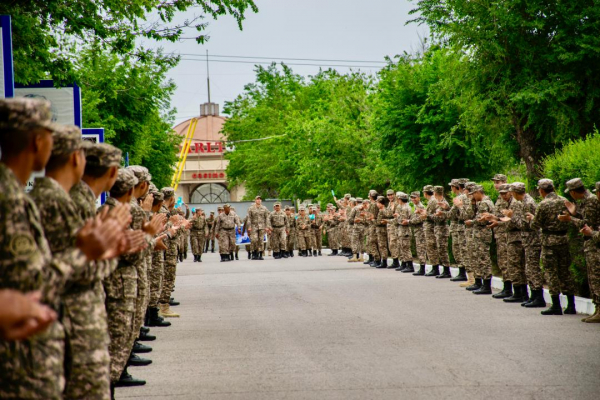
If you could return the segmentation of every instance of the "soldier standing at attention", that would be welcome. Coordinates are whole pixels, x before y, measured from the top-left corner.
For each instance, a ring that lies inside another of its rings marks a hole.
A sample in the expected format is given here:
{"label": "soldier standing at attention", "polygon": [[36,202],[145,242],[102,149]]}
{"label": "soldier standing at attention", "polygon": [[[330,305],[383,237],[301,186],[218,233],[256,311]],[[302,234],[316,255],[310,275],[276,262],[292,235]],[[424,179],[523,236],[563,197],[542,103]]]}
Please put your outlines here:
{"label": "soldier standing at attention", "polygon": [[[566,186],[565,193],[569,193],[572,198],[577,201],[577,205],[567,201],[565,204],[569,213],[559,216],[559,219],[564,222],[569,222],[577,228],[580,232],[587,226],[588,228],[600,226],[600,203],[597,197],[588,191],[580,178],[575,178],[566,182]],[[596,323],[600,323],[600,315],[597,313],[600,308],[600,288],[598,278],[594,273],[600,260],[600,247],[593,241],[591,236],[584,235],[584,251],[588,273],[588,280],[592,297],[592,301],[595,306],[596,312],[588,318],[584,318],[582,322]]]}
{"label": "soldier standing at attention", "polygon": [[235,235],[235,230],[236,226],[241,227],[241,223],[239,222],[239,218],[235,213],[231,212],[231,208],[229,204],[225,204],[222,212],[216,219],[215,223],[216,237],[219,241],[219,250],[221,258],[221,262],[231,261],[231,253],[233,253],[236,244]]}
{"label": "soldier standing at attention", "polygon": [[[508,242],[507,227],[502,223],[498,224],[493,224],[493,231],[497,249],[497,262],[502,274],[502,278],[504,285],[503,291],[491,296],[495,298],[507,298],[513,295],[512,283],[510,278],[509,265]],[[492,178],[495,190],[499,192],[499,196],[495,204],[496,213],[498,217],[503,217],[503,211],[508,209],[510,204],[510,193],[505,189],[500,192],[500,188],[505,186],[508,178],[502,174],[497,174]],[[517,238],[514,234],[512,238]]]}
{"label": "soldier standing at attention", "polygon": [[[424,220],[421,215],[425,212],[425,207],[420,200],[420,191],[415,191],[410,194],[411,201],[414,206],[414,211],[411,216],[410,220],[410,224],[412,228],[412,232],[415,242],[417,256],[420,266],[419,271],[413,273],[413,275],[418,276],[425,275],[425,269],[427,257],[427,245],[425,237]],[[414,269],[412,259],[408,269]],[[401,272],[412,272],[407,270]]]}
{"label": "soldier standing at attention", "polygon": [[366,241],[367,245],[367,251],[369,255],[369,258],[366,263],[373,267],[380,263],[381,258],[378,249],[376,227],[376,222],[377,216],[379,209],[376,203],[378,196],[377,192],[374,190],[369,190],[369,203],[367,211],[368,215],[369,227],[367,231],[367,237]]}
{"label": "soldier standing at attention", "polygon": [[386,193],[389,202],[387,206],[383,211],[384,217],[388,220],[387,227],[388,249],[393,261],[390,268],[398,268],[400,265],[398,260],[399,256],[399,242],[398,233],[399,225],[397,219],[394,215],[396,212],[397,204],[395,192],[389,188]]}
{"label": "soldier standing at attention", "polygon": [[473,225],[467,225],[466,220],[472,220],[476,212],[476,202],[470,192],[472,187],[476,185],[476,182],[467,181],[464,185],[463,196],[455,198],[453,201],[455,205],[459,208],[460,214],[459,218],[465,222],[465,228],[464,233],[465,237],[464,242],[465,243],[464,260],[465,267],[467,274],[467,281],[460,284],[459,287],[463,287],[467,290],[475,290],[467,288],[478,288],[475,279],[475,254],[473,246],[473,235],[474,229]]}
{"label": "soldier standing at attention", "polygon": [[306,209],[304,206],[300,206],[299,211],[299,215],[296,221],[298,237],[298,246],[300,250],[300,255],[304,257],[311,256],[312,258],[312,252],[308,249],[311,245],[311,230],[310,225],[311,221],[309,217],[306,213]]}
{"label": "soldier standing at attention", "polygon": [[[460,211],[454,203],[448,212],[448,217],[450,221],[450,233],[452,240],[452,250],[454,258],[459,270],[459,272],[457,276],[450,279],[452,281],[466,281],[467,279],[466,272],[463,261],[464,256],[464,222],[460,217]],[[454,197],[461,197],[464,202],[468,201],[461,192],[461,181],[464,186],[464,180],[460,179],[452,179],[449,184],[454,195]]]}
{"label": "soldier standing at attention", "polygon": [[209,248],[209,244],[211,248],[211,252],[214,253],[214,229],[214,224],[215,218],[214,213],[215,212],[211,211],[209,216],[206,220],[207,228],[208,232],[206,240],[204,252],[208,254]]}
{"label": "soldier standing at attention", "polygon": [[362,256],[366,230],[368,225],[367,215],[367,211],[368,204],[361,198],[357,198],[356,201],[357,205],[352,210],[348,218],[348,224],[352,229],[351,244],[354,257],[348,260],[348,262],[362,262],[363,258]]}
{"label": "soldier standing at attention", "polygon": [[294,211],[293,207],[286,206],[285,211],[289,232],[286,241],[286,252],[289,257],[294,257],[294,244],[296,240],[296,234],[297,236],[296,227],[296,220]]}
{"label": "soldier standing at attention", "polygon": [[267,226],[267,219],[269,214],[268,209],[261,204],[262,200],[261,196],[255,196],[255,204],[248,209],[248,225],[247,230],[250,236],[253,252],[253,260],[264,260],[263,255],[263,240]]}
{"label": "soldier standing at attention", "polygon": [[381,269],[388,268],[387,261],[388,254],[387,239],[387,225],[389,220],[384,217],[384,213],[382,212],[385,208],[385,198],[382,196],[378,196],[376,203],[376,207],[378,208],[378,212],[375,226],[376,230],[378,250],[378,254],[380,255],[381,259],[375,267]]}
{"label": "soldier standing at attention", "polygon": [[410,222],[412,210],[408,203],[409,197],[405,192],[396,192],[397,204],[394,215],[397,227],[397,231],[399,252],[399,257],[402,262],[396,269],[397,271],[406,272],[414,272],[413,261],[411,247],[411,235]]}
{"label": "soldier standing at attention", "polygon": [[194,262],[203,262],[201,260],[204,244],[204,239],[207,226],[207,223],[201,209],[197,209],[193,218],[192,223],[190,234],[192,249],[194,253]]}
{"label": "soldier standing at attention", "polygon": [[438,249],[439,258],[440,262],[443,267],[443,273],[437,276],[438,279],[451,278],[450,267],[450,263],[448,249],[449,230],[447,222],[449,206],[444,197],[444,190],[443,186],[434,186],[434,195],[436,202],[435,214],[431,217],[434,221],[434,232],[436,240],[436,246]]}
{"label": "soldier standing at attention", "polygon": [[537,185],[539,192],[543,199],[539,206],[533,219],[532,228],[541,230],[541,237],[542,249],[541,256],[552,301],[551,307],[541,312],[542,315],[562,315],[563,311],[560,302],[560,292],[567,296],[568,304],[564,314],[576,314],[574,295],[574,285],[570,270],[571,257],[569,249],[568,231],[570,224],[567,220],[561,221],[557,216],[567,214],[568,210],[565,204],[567,200],[563,197],[556,194],[553,181],[549,179],[540,179]]}
{"label": "soldier standing at attention", "polygon": [[437,201],[434,196],[434,187],[431,185],[426,185],[423,189],[423,193],[428,202],[424,211],[418,210],[420,216],[424,223],[425,236],[427,247],[427,256],[432,265],[432,270],[424,276],[439,276],[439,250],[437,246],[437,241],[435,235],[435,222],[433,218],[437,210]]}
{"label": "soldier standing at attention", "polygon": [[328,213],[323,219],[325,227],[327,234],[328,242],[331,252],[328,256],[336,256],[338,253],[339,244],[341,231],[339,229],[340,222],[339,219],[339,215],[340,214],[336,215],[336,211],[333,205],[328,205],[327,209]]}
{"label": "soldier standing at attention", "polygon": [[270,233],[272,242],[273,255],[275,259],[288,258],[287,254],[285,254],[287,239],[287,235],[289,231],[289,227],[286,214],[281,209],[281,203],[277,201],[274,205],[274,211],[270,213],[268,218],[267,229]]}
{"label": "soldier standing at attention", "polygon": [[317,206],[312,206],[312,214],[314,217],[311,221],[312,236],[313,250],[313,256],[321,255],[322,243],[322,238],[323,218],[318,209]]}

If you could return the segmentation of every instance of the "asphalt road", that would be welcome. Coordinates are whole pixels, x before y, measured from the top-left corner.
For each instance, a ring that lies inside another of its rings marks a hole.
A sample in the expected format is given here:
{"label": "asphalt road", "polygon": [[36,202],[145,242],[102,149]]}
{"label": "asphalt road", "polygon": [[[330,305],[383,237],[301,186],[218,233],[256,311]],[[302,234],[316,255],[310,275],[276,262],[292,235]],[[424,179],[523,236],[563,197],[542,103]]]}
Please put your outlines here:
{"label": "asphalt road", "polygon": [[149,343],[155,350],[147,356],[154,361],[150,366],[128,368],[133,375],[149,382],[143,387],[117,389],[117,399],[345,399],[600,399],[600,324],[583,324],[580,316],[541,316],[538,310],[530,310],[486,296],[476,296],[447,281],[399,273],[392,270],[376,270],[362,264],[348,263],[344,257],[295,258],[284,260],[249,261],[242,251],[242,261],[218,263],[218,254],[205,254],[203,263],[192,263],[190,257],[179,266],[174,297],[183,303],[174,309],[182,315],[169,328],[152,328],[158,339]]}

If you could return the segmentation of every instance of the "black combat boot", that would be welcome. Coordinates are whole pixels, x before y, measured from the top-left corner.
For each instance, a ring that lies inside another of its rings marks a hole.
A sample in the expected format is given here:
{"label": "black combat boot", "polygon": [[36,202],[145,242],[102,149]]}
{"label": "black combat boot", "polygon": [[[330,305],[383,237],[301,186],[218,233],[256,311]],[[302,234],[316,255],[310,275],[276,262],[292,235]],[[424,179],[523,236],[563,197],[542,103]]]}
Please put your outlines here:
{"label": "black combat boot", "polygon": [[137,340],[144,341],[152,341],[156,340],[156,336],[152,335],[146,331],[140,329],[139,339]]}
{"label": "black combat boot", "polygon": [[373,260],[373,257],[370,253],[367,261],[366,259],[363,263],[364,264],[371,264]]}
{"label": "black combat boot", "polygon": [[126,366],[121,375],[119,379],[113,386],[116,387],[122,387],[141,386],[146,384],[146,380],[137,379],[133,377],[129,374],[127,370],[127,366]]}
{"label": "black combat boot", "polygon": [[552,300],[552,304],[551,307],[541,312],[542,315],[562,315],[563,313],[561,306],[560,300],[560,296],[558,295],[553,295],[551,296]]}
{"label": "black combat boot", "polygon": [[406,267],[400,272],[407,273],[411,273],[415,272],[414,267],[413,261],[406,261],[405,263]]}
{"label": "black combat boot", "polygon": [[397,258],[394,258],[392,263],[389,267],[389,268],[393,268],[395,269],[400,268],[400,266],[399,262]]}
{"label": "black combat boot", "polygon": [[199,256],[198,254],[198,262],[202,262],[201,255],[202,257],[201,253]]}
{"label": "black combat boot", "polygon": [[115,386],[111,381],[110,386],[110,400],[115,400]]}
{"label": "black combat boot", "polygon": [[376,268],[380,265],[381,265],[381,260],[378,260],[374,259],[372,263],[371,262],[370,266]]}
{"label": "black combat boot", "polygon": [[439,269],[439,265],[433,265],[431,271],[428,273],[424,275],[426,276],[439,276],[440,274]]}
{"label": "black combat boot", "polygon": [[152,351],[152,349],[150,346],[144,345],[140,343],[136,340],[134,343],[132,351],[135,353],[148,353]]}
{"label": "black combat boot", "polygon": [[545,302],[543,289],[539,289],[535,290],[532,290],[532,295],[530,301],[524,304],[523,306],[527,308],[537,308],[546,307],[546,302]]}
{"label": "black combat boot", "polygon": [[318,256],[322,256],[321,250],[318,250]]}
{"label": "black combat boot", "polygon": [[259,256],[258,260],[264,260],[263,255],[263,251],[260,251],[258,255]]}
{"label": "black combat boot", "polygon": [[482,285],[482,279],[480,278],[475,278],[475,283],[472,285],[465,288],[466,290],[470,291],[474,291],[480,289]]}
{"label": "black combat boot", "polygon": [[180,304],[180,302],[175,301],[173,297],[171,297],[169,303],[169,305],[172,307],[181,305]]}
{"label": "black combat boot", "polygon": [[[402,261],[399,266],[394,269],[397,271],[402,271],[406,269],[407,267],[406,262]],[[397,259],[394,260],[397,261]]]}
{"label": "black combat boot", "polygon": [[289,256],[288,252],[286,251],[282,251],[281,254],[283,258],[288,258]]}
{"label": "black combat boot", "polygon": [[338,254],[338,250],[336,249],[332,249],[330,254],[327,256],[337,256]]}
{"label": "black combat boot", "polygon": [[232,252],[230,253],[229,254],[229,260],[232,261],[234,260],[234,253]]}
{"label": "black combat boot", "polygon": [[275,251],[273,253],[273,258],[276,259],[280,259],[281,257],[279,252]]}
{"label": "black combat boot", "polygon": [[293,248],[290,252],[289,250],[289,256],[293,258],[294,256],[294,251]]}
{"label": "black combat boot", "polygon": [[387,263],[387,259],[385,258],[383,259],[382,259],[380,263],[377,267],[378,268],[383,269],[383,268],[387,269],[388,267]]}
{"label": "black combat boot", "polygon": [[513,291],[512,282],[508,280],[503,282],[504,286],[502,291],[498,293],[492,295],[493,298],[502,299],[511,297],[513,295]]}
{"label": "black combat boot", "polygon": [[467,281],[468,279],[466,275],[466,271],[465,267],[459,267],[459,271],[458,275],[450,279],[450,281],[456,282],[461,281]]}
{"label": "black combat boot", "polygon": [[132,352],[127,362],[128,367],[129,366],[146,366],[152,363],[152,360],[148,359],[142,358],[138,356]]}
{"label": "black combat boot", "polygon": [[574,295],[567,295],[568,303],[568,304],[564,311],[564,314],[576,314],[575,300]]}
{"label": "black combat boot", "polygon": [[491,278],[489,279],[483,279],[483,283],[482,286],[478,289],[473,291],[474,294],[479,295],[485,295],[492,294],[491,285]]}
{"label": "black combat boot", "polygon": [[503,299],[504,302],[511,303],[523,303],[525,300],[523,291],[526,291],[526,285],[514,285],[514,292],[512,296]]}
{"label": "black combat boot", "polygon": [[312,255],[313,257],[317,257],[317,250],[315,249],[313,250],[312,251]]}
{"label": "black combat boot", "polygon": [[414,276],[424,276],[425,274],[425,264],[420,264],[420,266],[419,271],[413,273]]}
{"label": "black combat boot", "polygon": [[150,328],[147,325],[146,320],[145,319],[144,325],[145,325],[147,326],[144,326],[140,327],[140,331],[147,334],[148,333],[150,332]]}
{"label": "black combat boot", "polygon": [[448,266],[443,266],[443,273],[437,276],[436,275],[436,279],[439,279],[452,278],[450,271],[450,267]]}
{"label": "black combat boot", "polygon": [[149,311],[148,326],[153,327],[166,327],[171,325],[171,322],[166,321],[161,317],[158,314],[158,308],[154,307],[152,307],[148,309]]}
{"label": "black combat boot", "polygon": [[236,251],[235,254],[235,260],[239,260],[239,252]]}

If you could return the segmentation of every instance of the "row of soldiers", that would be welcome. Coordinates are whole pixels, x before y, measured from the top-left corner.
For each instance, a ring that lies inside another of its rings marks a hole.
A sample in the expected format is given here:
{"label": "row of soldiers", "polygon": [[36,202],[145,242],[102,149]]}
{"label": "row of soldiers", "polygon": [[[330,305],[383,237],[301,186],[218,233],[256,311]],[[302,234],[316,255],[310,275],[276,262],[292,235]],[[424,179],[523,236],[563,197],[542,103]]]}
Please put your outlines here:
{"label": "row of soldiers", "polygon": [[[18,341],[10,340],[0,332],[0,398],[78,399],[109,399],[114,396],[114,387],[142,385],[145,381],[133,378],[127,371],[128,366],[148,365],[151,360],[141,358],[135,353],[150,352],[151,348],[137,341],[155,340],[148,327],[166,327],[171,324],[163,318],[180,316],[169,308],[178,304],[171,296],[174,287],[179,243],[190,225],[175,209],[174,188],[157,189],[152,183],[148,170],[140,166],[121,167],[121,151],[111,145],[84,141],[79,128],[52,123],[49,102],[32,99],[0,99],[0,248],[0,290],[11,289],[26,294],[50,309],[45,318],[29,318],[24,323],[25,331],[38,335],[22,335]],[[36,178],[30,193],[26,195],[24,188],[32,172],[44,170],[45,176]],[[97,211],[96,202],[101,193],[108,191],[111,195]]]}

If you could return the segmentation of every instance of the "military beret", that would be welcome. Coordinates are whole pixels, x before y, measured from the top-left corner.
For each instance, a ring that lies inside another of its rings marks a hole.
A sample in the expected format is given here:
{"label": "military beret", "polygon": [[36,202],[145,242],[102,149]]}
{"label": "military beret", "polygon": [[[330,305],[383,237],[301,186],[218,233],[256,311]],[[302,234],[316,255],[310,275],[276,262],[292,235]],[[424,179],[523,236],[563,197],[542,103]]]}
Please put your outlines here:
{"label": "military beret", "polygon": [[135,174],[139,181],[141,183],[151,181],[152,177],[147,168],[143,166],[137,165],[135,165],[133,166],[126,167]]}
{"label": "military beret", "polygon": [[62,125],[53,122],[53,117],[51,111],[51,106],[50,102],[40,99],[28,98],[18,97],[20,98],[0,99],[0,134],[16,130],[24,131],[39,128],[44,128],[53,131],[61,129]]}
{"label": "military beret", "polygon": [[495,174],[493,178],[490,180],[497,181],[506,182],[507,180],[507,179],[506,175],[500,174]]}
{"label": "military beret", "polygon": [[444,189],[443,186],[435,186],[434,188],[434,192],[437,194],[442,194],[444,193]]}
{"label": "military beret", "polygon": [[411,191],[410,197],[413,198],[420,197],[420,192],[418,191],[413,191],[412,193]]}
{"label": "military beret", "polygon": [[175,189],[171,187],[165,187],[161,189],[161,191],[163,194],[165,199],[168,199],[174,197],[175,193]]}
{"label": "military beret", "polygon": [[68,155],[78,150],[82,149],[84,145],[83,142],[80,128],[74,125],[64,125],[52,132],[53,142],[51,156],[54,157]]}
{"label": "military beret", "polygon": [[566,182],[566,188],[564,192],[568,193],[573,190],[580,189],[578,188],[584,187],[584,185],[583,181],[579,178],[575,178]]}
{"label": "military beret", "polygon": [[509,185],[511,190],[510,191],[517,193],[525,193],[526,189],[526,187],[524,183],[520,182],[515,182]]}
{"label": "military beret", "polygon": [[390,189],[389,188],[386,192],[387,195],[393,195],[395,194],[394,190]]}
{"label": "military beret", "polygon": [[507,184],[504,184],[500,185],[498,190],[500,194],[501,193],[508,193],[510,190],[510,186],[512,185]]}
{"label": "military beret", "polygon": [[119,168],[117,178],[112,188],[111,187],[111,192],[120,193],[126,193],[138,184],[138,180],[132,172],[124,168]]}
{"label": "military beret", "polygon": [[554,188],[554,184],[552,180],[544,178],[545,179],[540,179],[537,184],[537,188],[545,190]]}
{"label": "military beret", "polygon": [[472,185],[469,190],[469,194],[474,194],[476,192],[482,192],[484,191],[483,186],[479,185]]}
{"label": "military beret", "polygon": [[423,191],[426,192],[432,192],[434,191],[434,187],[431,185],[427,185],[423,187]]}
{"label": "military beret", "polygon": [[409,198],[409,197],[406,193],[402,192],[398,192],[396,195],[398,199],[404,200],[408,200]]}
{"label": "military beret", "polygon": [[593,192],[597,192],[600,191],[600,182],[596,182],[595,186],[595,190],[594,188]]}
{"label": "military beret", "polygon": [[349,199],[351,196],[352,195],[348,193],[344,195],[344,198]]}
{"label": "military beret", "polygon": [[90,166],[108,168],[114,166],[120,166],[122,153],[121,150],[109,144],[103,143],[94,143],[92,146],[86,149],[86,164]]}

